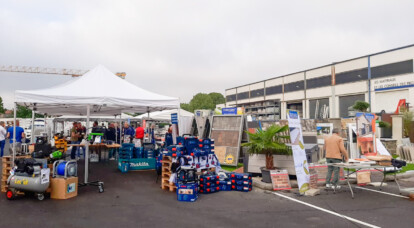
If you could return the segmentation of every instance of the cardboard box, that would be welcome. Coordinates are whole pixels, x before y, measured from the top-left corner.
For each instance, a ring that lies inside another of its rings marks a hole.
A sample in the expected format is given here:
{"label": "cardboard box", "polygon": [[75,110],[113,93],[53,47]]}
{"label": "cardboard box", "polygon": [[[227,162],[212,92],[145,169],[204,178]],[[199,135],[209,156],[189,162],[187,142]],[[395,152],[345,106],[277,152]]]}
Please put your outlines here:
{"label": "cardboard box", "polygon": [[77,196],[78,190],[78,177],[71,177],[67,178],[51,178],[51,198],[54,199],[68,199]]}

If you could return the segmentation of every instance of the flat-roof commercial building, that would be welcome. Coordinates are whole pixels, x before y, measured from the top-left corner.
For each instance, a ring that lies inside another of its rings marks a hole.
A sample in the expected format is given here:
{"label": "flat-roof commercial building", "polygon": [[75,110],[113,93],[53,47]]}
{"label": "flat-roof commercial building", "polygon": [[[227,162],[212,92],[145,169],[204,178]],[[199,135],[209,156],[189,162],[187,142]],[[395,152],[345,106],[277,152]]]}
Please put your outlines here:
{"label": "flat-roof commercial building", "polygon": [[395,112],[400,99],[405,99],[409,103],[414,103],[414,75],[413,70],[414,44],[407,46],[368,55],[298,72],[228,89],[225,91],[227,107],[244,107],[247,114],[251,114],[262,120],[281,119],[286,119],[286,109],[298,110],[303,118],[335,118],[352,116],[352,107],[356,100],[361,100],[370,103],[372,112],[379,112],[384,111],[388,113]]}

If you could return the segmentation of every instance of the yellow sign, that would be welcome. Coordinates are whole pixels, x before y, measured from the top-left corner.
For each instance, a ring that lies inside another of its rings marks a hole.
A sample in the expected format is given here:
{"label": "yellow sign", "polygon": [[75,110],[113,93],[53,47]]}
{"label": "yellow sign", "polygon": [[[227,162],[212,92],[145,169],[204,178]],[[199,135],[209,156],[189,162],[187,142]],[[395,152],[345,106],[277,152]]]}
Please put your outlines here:
{"label": "yellow sign", "polygon": [[26,179],[20,180],[16,179],[15,182],[15,184],[22,185],[27,185],[28,184],[28,180]]}
{"label": "yellow sign", "polygon": [[235,158],[234,157],[233,155],[227,155],[225,158],[225,163],[228,164],[232,164],[233,163]]}

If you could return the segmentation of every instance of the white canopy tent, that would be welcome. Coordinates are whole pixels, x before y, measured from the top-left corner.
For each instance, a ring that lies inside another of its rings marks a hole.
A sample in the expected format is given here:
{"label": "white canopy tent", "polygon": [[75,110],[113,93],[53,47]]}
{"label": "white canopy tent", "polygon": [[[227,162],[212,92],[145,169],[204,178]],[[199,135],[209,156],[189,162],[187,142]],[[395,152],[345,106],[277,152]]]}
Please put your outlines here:
{"label": "white canopy tent", "polygon": [[134,119],[150,119],[164,121],[171,121],[171,114],[173,113],[177,113],[179,114],[179,118],[182,117],[194,117],[194,114],[185,110],[181,109],[170,109],[172,110],[157,111],[149,113],[149,117],[148,118],[148,114],[142,114],[133,118]]}
{"label": "white canopy tent", "polygon": [[176,113],[177,113],[179,121],[178,123],[179,135],[188,134],[190,133],[191,129],[192,122],[194,117],[194,114],[185,110],[181,109],[172,109],[170,110],[156,111],[148,114],[144,114],[134,117],[133,120],[139,119],[142,120],[152,120],[170,122],[171,120],[171,114]]}
{"label": "white canopy tent", "polygon": [[[15,91],[15,106],[14,119],[16,119],[16,104],[27,107],[38,113],[44,113],[50,115],[77,115],[86,116],[86,123],[89,127],[90,116],[105,115],[119,115],[124,112],[148,112],[179,108],[179,98],[171,97],[161,95],[142,89],[127,81],[118,77],[103,66],[99,65],[81,77],[69,81],[60,85],[47,89],[20,91]],[[85,177],[84,182],[88,185],[88,165],[89,149],[86,145],[85,158]],[[14,145],[13,162],[15,158],[15,143]],[[14,124],[14,132],[16,132],[15,128],[16,124]],[[15,133],[12,140],[15,141]],[[87,134],[89,133],[87,128]]]}

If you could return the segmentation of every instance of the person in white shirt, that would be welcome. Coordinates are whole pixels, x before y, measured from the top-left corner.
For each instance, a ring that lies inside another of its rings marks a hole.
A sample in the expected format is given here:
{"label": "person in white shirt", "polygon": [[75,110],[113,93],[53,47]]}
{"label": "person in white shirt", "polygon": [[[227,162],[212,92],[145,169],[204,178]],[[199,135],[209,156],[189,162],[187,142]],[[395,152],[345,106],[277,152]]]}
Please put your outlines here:
{"label": "person in white shirt", "polygon": [[5,125],[4,121],[0,121],[0,147],[1,157],[3,157],[5,144],[6,141],[5,141],[7,133],[6,128],[5,130]]}

